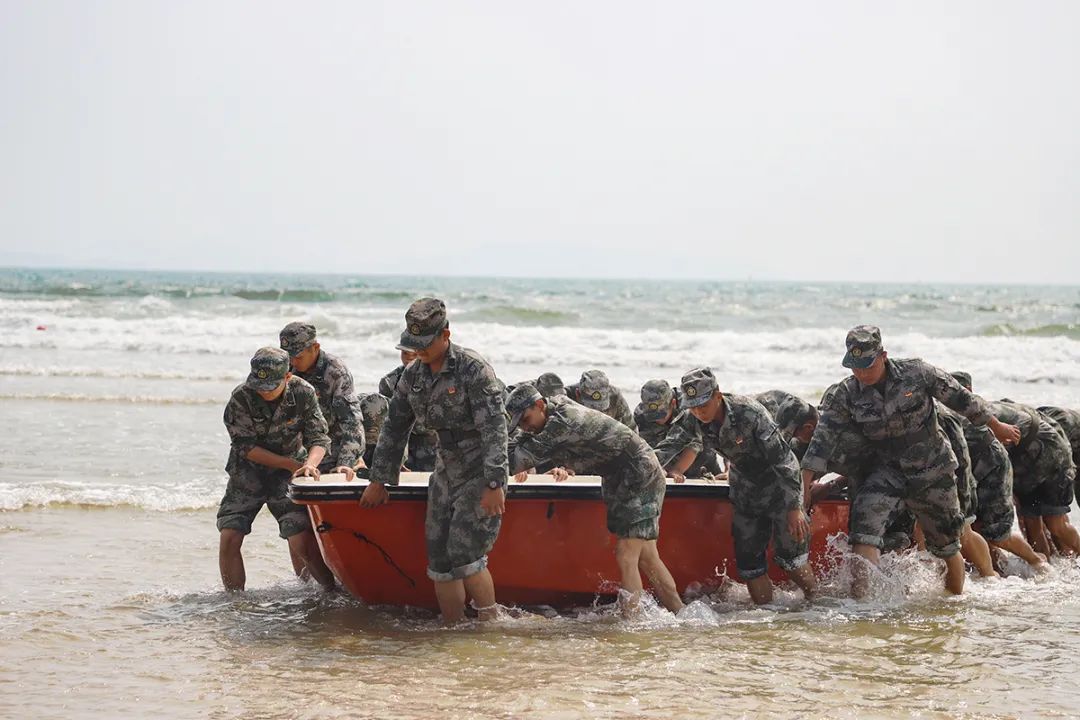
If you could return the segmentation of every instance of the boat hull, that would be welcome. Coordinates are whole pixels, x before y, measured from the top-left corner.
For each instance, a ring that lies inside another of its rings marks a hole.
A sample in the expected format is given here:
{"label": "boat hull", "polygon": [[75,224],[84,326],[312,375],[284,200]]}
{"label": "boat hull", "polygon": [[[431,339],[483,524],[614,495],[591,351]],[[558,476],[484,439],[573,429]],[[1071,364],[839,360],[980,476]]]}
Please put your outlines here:
{"label": "boat hull", "polygon": [[[488,558],[499,601],[504,604],[579,606],[616,592],[619,575],[614,556],[616,537],[607,531],[605,506],[598,485],[525,487],[511,487],[499,538]],[[294,501],[307,505],[325,560],[349,592],[368,603],[437,608],[433,584],[426,574],[427,561],[424,540],[426,487],[392,488],[391,502],[376,509],[361,508],[357,502],[365,484],[350,484],[347,492],[312,494],[310,482],[305,488],[291,487]],[[731,530],[732,510],[725,485],[669,485],[660,524],[659,551],[682,593],[691,585],[717,586],[725,576],[737,579]],[[829,535],[847,530],[848,504],[840,499],[817,504],[812,520],[811,558],[821,558]],[[779,581],[785,576],[770,560],[770,574]]]}

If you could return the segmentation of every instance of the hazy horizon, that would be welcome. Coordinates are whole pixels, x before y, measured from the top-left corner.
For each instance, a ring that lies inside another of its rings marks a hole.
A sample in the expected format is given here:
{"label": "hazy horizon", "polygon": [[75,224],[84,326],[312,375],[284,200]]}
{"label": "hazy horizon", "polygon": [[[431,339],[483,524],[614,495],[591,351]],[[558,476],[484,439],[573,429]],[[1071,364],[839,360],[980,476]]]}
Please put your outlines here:
{"label": "hazy horizon", "polygon": [[0,265],[158,271],[576,278],[1007,284],[1073,284],[1080,261],[1080,86],[1073,77],[1080,64],[1080,5],[1071,2],[868,5],[852,1],[754,5],[692,2],[661,8],[603,1],[592,4],[437,3],[283,4],[103,0],[92,4],[5,3],[0,8],[0,194]]}

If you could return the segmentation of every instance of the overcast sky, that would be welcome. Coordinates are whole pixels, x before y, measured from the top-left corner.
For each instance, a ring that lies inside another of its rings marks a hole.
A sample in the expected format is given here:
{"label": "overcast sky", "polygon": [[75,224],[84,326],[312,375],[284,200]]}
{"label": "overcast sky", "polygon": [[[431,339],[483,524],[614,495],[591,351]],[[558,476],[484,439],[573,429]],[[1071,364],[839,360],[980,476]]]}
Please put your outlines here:
{"label": "overcast sky", "polygon": [[329,3],[0,0],[0,264],[313,272],[846,280],[1077,282],[1080,246],[1080,2],[551,2],[357,2]]}

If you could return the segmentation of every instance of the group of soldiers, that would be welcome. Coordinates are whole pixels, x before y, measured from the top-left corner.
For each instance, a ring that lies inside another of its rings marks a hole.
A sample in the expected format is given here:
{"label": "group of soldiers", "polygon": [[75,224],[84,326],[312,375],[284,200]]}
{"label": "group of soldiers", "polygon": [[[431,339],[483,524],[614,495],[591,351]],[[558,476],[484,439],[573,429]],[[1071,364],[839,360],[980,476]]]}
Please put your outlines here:
{"label": "group of soldiers", "polygon": [[[809,565],[810,515],[815,502],[844,486],[851,501],[849,538],[856,556],[853,594],[866,593],[869,566],[878,562],[882,551],[904,550],[916,542],[944,561],[946,589],[960,594],[966,577],[965,558],[984,576],[994,576],[998,549],[1009,551],[1042,572],[1051,553],[1080,554],[1080,535],[1068,521],[1080,448],[1080,413],[1069,409],[987,401],[973,393],[969,374],[947,372],[918,359],[889,359],[877,327],[861,325],[848,332],[842,365],[852,373],[826,390],[818,407],[779,389],[749,397],[721,391],[711,368],[689,370],[675,387],[660,378],[646,382],[634,411],[601,370],[588,370],[571,386],[552,373],[507,386],[479,354],[453,343],[444,302],[425,297],[410,305],[398,346],[403,363],[381,379],[378,392],[358,397],[343,361],[321,349],[314,325],[294,321],[280,331],[279,346],[257,350],[246,382],[235,389],[223,416],[231,441],[228,485],[218,512],[221,575],[227,590],[245,587],[241,544],[261,506],[268,505],[288,543],[297,573],[333,589],[336,580],[321,558],[306,511],[285,496],[289,478],[369,469],[361,506],[381,506],[402,470],[430,471],[425,529],[428,569],[445,623],[463,619],[468,598],[481,620],[497,616],[498,605],[486,557],[498,538],[509,476],[523,482],[530,473],[550,473],[557,482],[575,473],[600,475],[623,591],[619,596],[624,613],[635,612],[647,576],[663,606],[676,613],[684,604],[656,546],[667,478],[726,476],[730,487],[736,567],[756,604],[773,598],[765,555],[771,543],[774,561],[811,599],[817,584]],[[1012,531],[1018,509],[1024,534]]]}

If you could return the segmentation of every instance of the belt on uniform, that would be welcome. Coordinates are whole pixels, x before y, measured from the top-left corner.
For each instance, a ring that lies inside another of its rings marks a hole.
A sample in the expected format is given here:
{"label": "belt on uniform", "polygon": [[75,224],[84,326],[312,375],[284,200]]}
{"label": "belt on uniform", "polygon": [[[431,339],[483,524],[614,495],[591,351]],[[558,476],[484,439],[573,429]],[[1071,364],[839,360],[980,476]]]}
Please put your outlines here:
{"label": "belt on uniform", "polygon": [[477,430],[464,430],[440,429],[434,431],[437,435],[440,447],[453,447],[465,440],[479,438],[481,433]]}
{"label": "belt on uniform", "polygon": [[874,444],[879,448],[891,451],[901,451],[913,445],[930,439],[936,436],[938,428],[937,423],[933,422],[931,425],[923,427],[911,433],[902,436],[886,438],[874,441]]}

